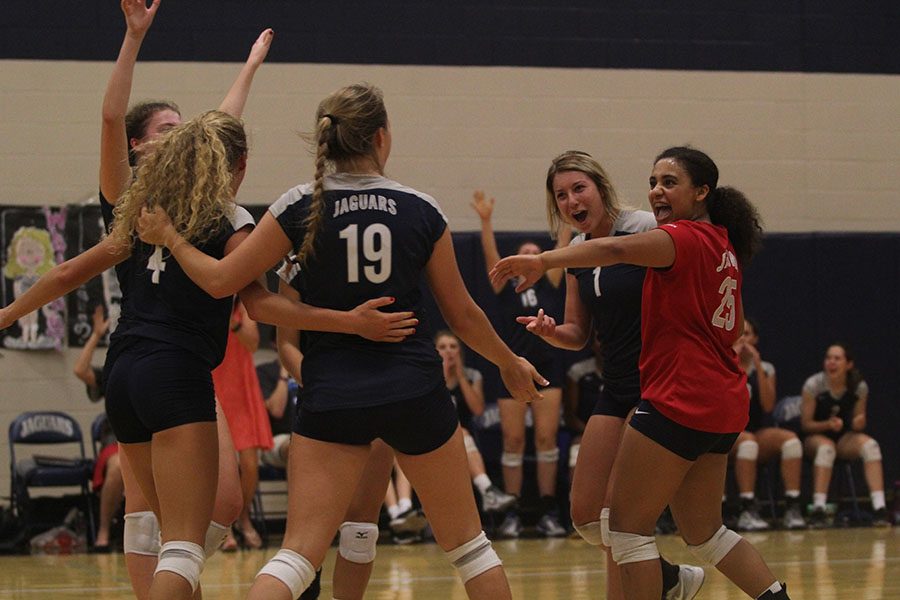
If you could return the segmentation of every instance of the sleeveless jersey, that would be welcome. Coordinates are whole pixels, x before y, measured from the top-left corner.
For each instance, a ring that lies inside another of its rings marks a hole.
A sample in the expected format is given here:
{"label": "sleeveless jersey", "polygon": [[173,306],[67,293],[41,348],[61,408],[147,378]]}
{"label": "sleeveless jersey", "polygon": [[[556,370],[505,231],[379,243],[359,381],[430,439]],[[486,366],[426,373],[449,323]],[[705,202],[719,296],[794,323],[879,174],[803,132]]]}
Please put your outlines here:
{"label": "sleeveless jersey", "polygon": [[745,374],[732,347],[740,327],[742,275],[725,228],[705,222],[680,221],[659,227],[674,240],[676,255],[674,263],[667,269],[648,269],[643,291],[642,310],[642,334],[643,346],[640,362],[642,396],[653,404],[664,416],[686,427],[711,433],[733,433],[743,430],[748,421],[749,399]]}
{"label": "sleeveless jersey", "polygon": [[[460,423],[463,428],[471,429],[472,423],[474,416],[466,401],[460,385],[457,381],[456,387],[448,388],[448,392],[451,400],[456,407]],[[469,382],[473,384],[483,379],[482,373],[476,369],[468,367],[463,367],[464,375]]]}
{"label": "sleeveless jersey", "polygon": [[[393,296],[397,301],[381,310],[389,311],[413,311],[422,322],[425,317],[420,288],[426,264],[431,257],[434,245],[446,230],[447,221],[434,198],[381,176],[341,174],[326,176],[323,221],[316,237],[315,251],[290,282],[309,305],[347,311],[370,299],[382,296]],[[442,380],[442,362],[423,326],[413,335],[398,344],[373,342],[355,335],[308,331],[301,332],[303,391],[303,406],[312,411],[379,405],[423,395],[436,387]],[[304,221],[309,211],[313,188],[311,183],[292,188],[268,209],[292,242],[295,251],[301,247],[306,231]]]}
{"label": "sleeveless jersey", "polygon": [[[750,398],[749,420],[745,430],[751,432],[755,432],[761,429],[776,426],[771,412],[765,412],[761,404],[760,399],[758,379],[756,372],[755,365],[751,364],[747,372],[747,387]],[[775,373],[775,369],[773,365],[766,361],[761,361],[762,368],[771,378]]]}
{"label": "sleeveless jersey", "polygon": [[[172,255],[164,247],[147,245],[137,240],[133,246],[131,256],[117,267],[122,293],[122,311],[116,331],[111,335],[111,343],[130,337],[148,338],[176,345],[195,354],[205,361],[211,369],[220,363],[224,355],[233,298],[215,299],[200,288],[186,275]],[[217,232],[197,249],[219,260],[223,257],[226,243],[235,232],[246,226],[255,224],[248,210],[236,205],[233,216],[225,220]]]}
{"label": "sleeveless jersey", "polygon": [[515,279],[508,281],[499,292],[497,296],[501,317],[500,331],[503,339],[514,353],[525,358],[533,364],[541,364],[554,359],[554,350],[552,346],[539,337],[527,331],[525,327],[515,320],[520,316],[537,316],[539,309],[543,308],[547,314],[554,314],[558,303],[556,297],[557,291],[546,277],[542,277],[531,287],[518,294],[515,290],[517,283]]}
{"label": "sleeveless jersey", "polygon": [[[571,268],[566,271],[577,279],[579,296],[585,308],[590,311],[597,338],[601,344],[601,355],[603,359],[604,378],[609,381],[626,381],[639,378],[638,363],[641,350],[641,294],[646,271],[644,267],[626,264],[618,264],[609,266],[590,268]],[[623,211],[615,223],[613,235],[620,236],[651,230],[657,226],[653,213],[645,211]],[[574,238],[570,245],[580,244],[590,238],[583,234]]]}
{"label": "sleeveless jersey", "polygon": [[868,395],[868,387],[866,381],[860,381],[855,391],[847,390],[839,397],[835,398],[829,388],[827,378],[824,372],[819,372],[806,380],[803,387],[803,391],[810,394],[815,400],[814,421],[825,421],[836,415],[843,420],[843,427],[839,432],[829,431],[821,432],[821,434],[836,440],[845,433],[852,430],[852,421],[857,400]]}

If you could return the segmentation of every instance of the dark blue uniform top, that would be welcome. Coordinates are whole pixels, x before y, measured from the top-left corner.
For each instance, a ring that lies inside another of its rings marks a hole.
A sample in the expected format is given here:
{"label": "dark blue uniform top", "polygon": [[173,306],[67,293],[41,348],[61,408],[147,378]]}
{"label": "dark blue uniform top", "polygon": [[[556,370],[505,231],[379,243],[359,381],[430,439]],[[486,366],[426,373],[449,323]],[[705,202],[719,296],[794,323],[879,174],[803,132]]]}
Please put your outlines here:
{"label": "dark blue uniform top", "polygon": [[[384,309],[390,311],[414,311],[421,320],[423,314],[420,281],[435,244],[447,228],[447,221],[434,199],[427,195],[380,176],[341,174],[326,176],[324,218],[316,239],[315,252],[291,282],[306,304],[340,310],[350,310],[367,300],[382,296],[394,296],[397,302]],[[316,411],[378,405],[424,395],[442,383],[442,363],[430,337],[420,330],[400,343],[377,343],[355,335],[308,331],[301,332],[303,391],[303,405],[308,410]],[[295,251],[299,249],[306,231],[303,222],[308,212],[313,190],[312,183],[292,188],[268,209],[292,242]]]}
{"label": "dark blue uniform top", "polygon": [[[213,368],[221,362],[224,355],[233,298],[215,299],[200,288],[185,274],[176,261],[164,247],[147,245],[138,240],[133,247],[131,256],[116,267],[122,293],[122,311],[116,330],[111,336],[111,345],[131,337],[142,337],[176,345],[197,355]],[[226,243],[235,232],[255,222],[247,210],[236,205],[233,217],[224,222],[216,233],[197,249],[219,260],[223,257]],[[105,200],[100,199],[105,222],[111,214],[111,207]]]}
{"label": "dark blue uniform top", "polygon": [[[775,426],[775,421],[771,412],[764,411],[760,400],[758,378],[755,368],[752,364],[751,367],[747,372],[747,385],[750,396],[750,410],[748,423],[744,430],[751,432],[755,432],[761,429]],[[762,366],[770,375],[774,374],[774,366],[767,362],[763,361]]]}
{"label": "dark blue uniform top", "polygon": [[846,389],[840,397],[834,397],[831,392],[824,372],[820,372],[808,378],[804,384],[803,391],[813,396],[815,400],[815,408],[813,417],[814,421],[826,421],[835,415],[843,420],[843,427],[838,433],[830,430],[819,433],[836,441],[845,433],[852,431],[852,425],[856,403],[860,397],[868,396],[868,384],[864,381],[860,381],[855,390]]}
{"label": "dark blue uniform top", "polygon": [[[617,264],[609,266],[590,268],[571,268],[566,271],[577,279],[579,294],[583,304],[591,313],[597,337],[601,344],[601,353],[603,360],[603,377],[606,382],[624,382],[639,379],[638,363],[641,350],[641,307],[643,283],[646,271],[644,267],[626,264]],[[628,235],[650,230],[657,226],[653,214],[645,211],[623,211],[614,224],[614,235]],[[572,245],[584,242],[588,237],[581,235],[572,240]]]}
{"label": "dark blue uniform top", "polygon": [[524,326],[515,320],[520,316],[536,316],[541,308],[548,314],[555,314],[557,306],[557,290],[546,277],[542,277],[531,287],[520,293],[515,291],[517,279],[510,279],[498,293],[498,301],[502,314],[502,324],[500,328],[503,339],[514,353],[525,358],[534,365],[541,365],[555,358],[556,349],[544,340],[528,331]]}

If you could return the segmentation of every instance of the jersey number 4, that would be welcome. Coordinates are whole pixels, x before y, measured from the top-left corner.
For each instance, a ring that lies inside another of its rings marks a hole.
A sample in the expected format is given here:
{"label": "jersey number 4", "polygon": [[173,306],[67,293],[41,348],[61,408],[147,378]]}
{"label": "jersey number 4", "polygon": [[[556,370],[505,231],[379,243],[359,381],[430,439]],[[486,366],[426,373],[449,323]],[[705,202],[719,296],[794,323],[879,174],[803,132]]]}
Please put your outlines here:
{"label": "jersey number 4", "polygon": [[[371,283],[382,283],[390,277],[391,271],[391,231],[386,225],[379,223],[369,225],[362,232],[362,248],[364,260],[375,264],[365,265],[362,270],[364,276]],[[359,237],[357,224],[351,224],[339,232],[339,238],[346,240],[347,248],[347,282],[352,283],[358,283],[360,279],[359,256]]]}
{"label": "jersey number 4", "polygon": [[731,277],[726,277],[722,282],[719,289],[719,293],[722,297],[721,301],[711,320],[712,324],[716,327],[730,331],[734,328],[736,316],[735,303],[735,292],[737,285],[737,280]]}

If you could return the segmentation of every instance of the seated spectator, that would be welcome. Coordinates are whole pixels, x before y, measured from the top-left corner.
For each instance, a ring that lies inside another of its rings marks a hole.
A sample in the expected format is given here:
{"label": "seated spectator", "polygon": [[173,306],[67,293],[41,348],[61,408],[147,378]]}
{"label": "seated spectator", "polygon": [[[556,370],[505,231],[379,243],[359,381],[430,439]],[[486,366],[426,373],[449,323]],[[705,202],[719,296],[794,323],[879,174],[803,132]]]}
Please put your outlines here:
{"label": "seated spectator", "polygon": [[801,513],[800,496],[802,458],[802,445],[795,433],[789,430],[776,427],[772,414],[776,401],[776,375],[774,365],[762,360],[757,347],[759,339],[757,326],[753,320],[746,318],[743,327],[743,334],[733,346],[746,373],[750,398],[750,413],[747,427],[738,437],[731,451],[741,503],[741,509],[736,528],[745,531],[767,530],[771,525],[760,517],[755,495],[758,463],[766,463],[780,455],[781,474],[785,491],[785,513],[781,522],[786,529],[798,529],[807,527]]}
{"label": "seated spectator", "polygon": [[[100,497],[100,508],[97,532],[92,551],[100,553],[110,552],[110,531],[112,522],[124,498],[124,486],[118,454],[118,443],[109,425],[106,421],[101,434],[101,446],[94,467],[92,482],[92,488]],[[105,385],[102,368],[92,365],[93,353],[108,330],[109,322],[104,315],[104,307],[98,304],[93,314],[93,329],[73,368],[74,374],[85,384],[88,398],[93,402],[98,402],[105,397]]]}
{"label": "seated spectator", "polygon": [[852,354],[844,344],[836,343],[828,347],[824,360],[824,370],[808,378],[803,386],[801,412],[801,424],[806,437],[804,441],[805,452],[814,462],[814,483],[813,509],[809,516],[810,527],[824,527],[827,523],[825,508],[829,486],[835,459],[849,460],[862,459],[874,513],[873,525],[890,526],[886,507],[882,466],[882,456],[879,443],[865,433],[868,386],[857,369]]}
{"label": "seated spectator", "polygon": [[296,410],[299,386],[278,359],[257,365],[256,369],[265,406],[268,413],[273,437],[273,448],[261,452],[259,463],[286,470],[293,420]]}
{"label": "seated spectator", "polygon": [[486,471],[483,458],[473,437],[470,432],[474,417],[482,415],[485,408],[483,388],[483,377],[480,371],[465,366],[463,352],[459,339],[450,330],[444,330],[437,333],[434,339],[436,348],[442,359],[445,382],[451,399],[456,407],[463,432],[470,473],[473,483],[481,495],[481,507],[483,512],[502,512],[516,504],[516,497],[503,491],[493,484]]}
{"label": "seated spectator", "polygon": [[594,355],[572,364],[567,372],[563,398],[563,419],[566,427],[572,431],[574,435],[569,451],[569,481],[571,481],[580,448],[582,435],[603,389],[602,364],[602,359],[599,342],[595,339],[592,345]]}

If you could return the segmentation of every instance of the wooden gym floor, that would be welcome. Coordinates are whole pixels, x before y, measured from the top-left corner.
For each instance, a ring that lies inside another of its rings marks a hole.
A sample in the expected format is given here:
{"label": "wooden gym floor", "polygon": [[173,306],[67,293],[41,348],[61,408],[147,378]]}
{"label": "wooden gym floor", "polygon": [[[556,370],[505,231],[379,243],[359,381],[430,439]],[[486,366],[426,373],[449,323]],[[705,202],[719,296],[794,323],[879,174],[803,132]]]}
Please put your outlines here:
{"label": "wooden gym floor", "polygon": [[[761,551],[778,577],[788,581],[792,600],[857,600],[900,599],[900,526],[892,529],[859,528],[749,534],[745,535]],[[515,598],[545,600],[602,598],[606,575],[596,551],[579,539],[527,539],[514,541],[499,541],[494,544],[505,564]],[[122,555],[80,555],[64,556],[0,556],[0,600],[27,600],[91,598],[102,600],[128,600],[132,598]],[[366,597],[377,600],[464,599],[463,589],[435,543],[402,546],[379,544],[376,565]],[[207,563],[202,579],[205,600],[243,600],[256,572],[277,549],[259,550],[216,555]],[[697,600],[725,600],[746,598],[714,569],[706,569],[707,580]],[[658,543],[663,554],[675,563],[692,561],[679,537],[661,536]],[[321,598],[330,599],[330,579],[334,556],[332,550],[326,562]]]}

